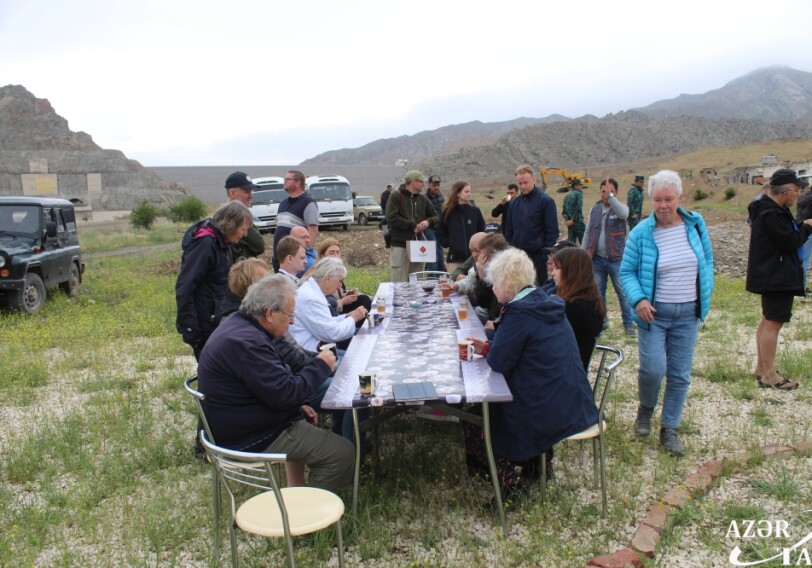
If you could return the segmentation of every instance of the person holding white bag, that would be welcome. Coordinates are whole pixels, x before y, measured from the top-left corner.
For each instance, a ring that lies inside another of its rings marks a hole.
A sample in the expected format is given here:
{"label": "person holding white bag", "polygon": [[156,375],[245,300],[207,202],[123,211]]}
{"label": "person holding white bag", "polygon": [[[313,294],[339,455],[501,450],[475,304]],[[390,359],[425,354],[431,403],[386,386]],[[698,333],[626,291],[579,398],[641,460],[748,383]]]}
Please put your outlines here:
{"label": "person holding white bag", "polygon": [[[436,228],[438,224],[438,213],[430,201],[422,192],[426,178],[419,170],[412,170],[406,173],[403,186],[393,193],[387,202],[386,219],[391,231],[390,270],[392,282],[408,282],[410,273],[424,271],[427,260],[420,259],[434,259],[436,255],[436,241],[426,241],[423,232],[428,228]],[[416,243],[410,246],[410,242]]]}

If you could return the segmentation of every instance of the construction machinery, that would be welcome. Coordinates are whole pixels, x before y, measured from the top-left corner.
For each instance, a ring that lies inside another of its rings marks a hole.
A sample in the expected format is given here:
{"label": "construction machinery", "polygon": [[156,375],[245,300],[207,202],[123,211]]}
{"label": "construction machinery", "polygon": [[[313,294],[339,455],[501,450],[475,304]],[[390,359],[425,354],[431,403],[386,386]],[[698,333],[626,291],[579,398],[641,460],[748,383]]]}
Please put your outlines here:
{"label": "construction machinery", "polygon": [[570,189],[572,179],[580,179],[583,187],[588,187],[592,181],[587,175],[586,170],[583,175],[571,172],[563,168],[549,168],[544,166],[540,166],[539,171],[544,189],[548,186],[548,176],[553,175],[561,176],[562,180],[559,188],[557,191],[561,192]]}

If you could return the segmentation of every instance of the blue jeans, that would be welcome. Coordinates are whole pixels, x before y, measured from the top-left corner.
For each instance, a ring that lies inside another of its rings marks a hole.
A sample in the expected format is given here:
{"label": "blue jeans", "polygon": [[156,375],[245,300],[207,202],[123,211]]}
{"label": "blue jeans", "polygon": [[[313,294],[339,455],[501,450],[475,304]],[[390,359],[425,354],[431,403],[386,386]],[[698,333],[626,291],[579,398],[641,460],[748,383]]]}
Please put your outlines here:
{"label": "blue jeans", "polygon": [[619,272],[621,261],[612,261],[605,257],[595,255],[592,260],[593,273],[596,284],[606,305],[607,276],[610,278],[618,298],[621,310],[621,315],[623,326],[628,329],[634,325],[630,306],[626,298],[620,281]]}
{"label": "blue jeans", "polygon": [[807,286],[807,274],[809,270],[810,266],[810,262],[812,259],[812,237],[810,237],[800,249],[800,254],[802,258],[803,272],[803,283],[805,290]]}
{"label": "blue jeans", "polygon": [[638,347],[639,359],[638,382],[640,404],[651,409],[656,406],[663,377],[666,379],[661,422],[662,426],[674,428],[679,426],[682,412],[690,383],[692,366],[699,326],[699,320],[696,315],[696,303],[692,302],[675,304],[655,302],[654,322],[647,326],[640,326],[638,332]]}
{"label": "blue jeans", "polygon": [[431,263],[426,263],[425,270],[430,271],[444,271],[445,269],[444,249],[437,240],[434,229],[428,228],[424,230],[423,234],[428,241],[436,241],[436,261]]}

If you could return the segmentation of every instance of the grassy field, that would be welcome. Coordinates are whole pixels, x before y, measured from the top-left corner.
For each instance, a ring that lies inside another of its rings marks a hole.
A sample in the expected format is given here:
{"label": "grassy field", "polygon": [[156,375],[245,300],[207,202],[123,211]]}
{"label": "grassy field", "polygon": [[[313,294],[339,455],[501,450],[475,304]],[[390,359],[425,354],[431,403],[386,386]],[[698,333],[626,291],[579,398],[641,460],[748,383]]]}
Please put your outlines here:
{"label": "grassy field", "polygon": [[[181,382],[195,371],[194,359],[175,331],[174,285],[179,258],[177,249],[89,260],[80,298],[74,301],[55,291],[43,310],[34,316],[0,313],[0,502],[0,566],[215,566],[211,554],[210,467],[194,458],[191,443],[197,417]],[[501,534],[487,483],[466,476],[460,425],[420,421],[411,416],[387,423],[380,449],[387,476],[377,478],[368,467],[363,470],[359,517],[345,516],[345,542],[350,566],[582,566],[593,556],[626,546],[634,528],[659,496],[707,459],[768,443],[788,443],[812,438],[809,421],[812,403],[807,383],[794,393],[764,392],[749,377],[758,306],[739,281],[718,277],[712,316],[700,333],[694,379],[683,428],[689,456],[680,460],[658,452],[655,439],[639,441],[630,434],[636,403],[636,342],[625,337],[617,317],[601,341],[624,348],[628,358],[622,367],[609,409],[608,463],[610,492],[608,517],[600,517],[600,492],[591,488],[591,460],[580,467],[575,443],[556,450],[560,478],[543,506],[537,495],[508,503],[508,534]],[[749,511],[735,508],[736,498],[712,495],[679,518],[653,565],[669,566],[669,554],[679,550],[690,526],[701,525],[708,552],[725,559],[724,527],[737,515],[812,502],[807,457],[743,473],[754,480],[753,490],[763,498]],[[790,376],[806,377],[812,365],[812,314],[808,303],[799,305],[792,323],[785,329],[779,363]],[[334,534],[329,532],[297,540],[297,560],[300,566],[337,565]],[[285,552],[279,542],[239,535],[243,566],[282,566]],[[81,238],[100,250],[143,245],[143,234],[112,241],[104,228],[84,231]],[[347,282],[371,294],[385,272],[352,270]],[[225,540],[222,561],[228,563],[225,527],[220,527]],[[610,314],[619,311],[610,292]]]}

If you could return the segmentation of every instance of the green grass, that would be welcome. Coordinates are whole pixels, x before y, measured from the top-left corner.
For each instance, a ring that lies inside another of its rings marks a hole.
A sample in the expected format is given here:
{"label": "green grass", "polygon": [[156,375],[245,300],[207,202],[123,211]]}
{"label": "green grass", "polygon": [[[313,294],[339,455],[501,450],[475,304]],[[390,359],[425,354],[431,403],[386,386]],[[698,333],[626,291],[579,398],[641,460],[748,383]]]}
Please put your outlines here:
{"label": "green grass", "polygon": [[182,235],[190,224],[186,223],[174,223],[160,217],[150,230],[136,229],[128,225],[122,225],[114,230],[100,230],[96,228],[80,227],[80,237],[83,253],[88,254],[118,250],[125,247],[143,247],[167,243],[179,243]]}

